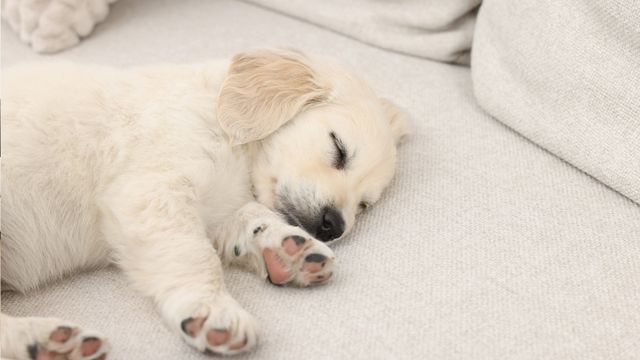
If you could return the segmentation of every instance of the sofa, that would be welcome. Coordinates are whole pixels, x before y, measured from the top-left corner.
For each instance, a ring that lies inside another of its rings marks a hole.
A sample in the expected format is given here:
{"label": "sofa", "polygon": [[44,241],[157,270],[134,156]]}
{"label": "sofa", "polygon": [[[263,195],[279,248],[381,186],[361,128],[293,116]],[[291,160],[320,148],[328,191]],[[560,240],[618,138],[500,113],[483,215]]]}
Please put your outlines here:
{"label": "sofa", "polygon": [[[605,123],[607,131],[555,115],[564,113],[556,102],[584,101],[574,106],[591,104],[587,91],[565,100],[561,92],[551,93],[557,73],[537,85],[530,77],[544,71],[543,67],[528,66],[524,61],[537,56],[541,66],[558,53],[591,59],[572,47],[554,48],[553,42],[530,53],[517,47],[526,43],[513,40],[520,28],[511,28],[492,15],[527,15],[506,2],[484,1],[480,8],[470,57],[414,54],[364,39],[358,33],[313,20],[267,1],[121,0],[112,5],[109,17],[77,46],[51,56],[34,53],[3,21],[2,30],[2,70],[26,61],[74,61],[126,66],[163,62],[184,63],[229,56],[248,49],[283,46],[336,57],[362,75],[382,97],[391,99],[409,114],[413,132],[399,149],[396,178],[379,203],[363,214],[351,235],[331,246],[339,259],[331,284],[309,289],[276,287],[236,268],[224,274],[230,292],[260,322],[263,340],[257,349],[236,359],[638,359],[640,355],[640,211],[637,175],[640,170],[640,112],[633,94],[638,69],[630,66],[625,74],[615,73],[615,63],[608,75],[623,89],[625,107],[618,113],[614,97],[598,97],[617,118]],[[109,359],[209,359],[188,346],[164,326],[151,301],[132,290],[122,273],[115,266],[79,274],[26,294],[2,292],[1,311],[16,316],[56,316],[103,332],[114,346]],[[637,21],[630,14],[613,30],[628,31],[629,49],[622,47],[619,54],[636,54]],[[551,27],[532,23],[542,35]],[[542,103],[541,93],[554,103]],[[611,56],[611,62],[620,62],[620,56]],[[543,1],[538,6],[559,2]]]}

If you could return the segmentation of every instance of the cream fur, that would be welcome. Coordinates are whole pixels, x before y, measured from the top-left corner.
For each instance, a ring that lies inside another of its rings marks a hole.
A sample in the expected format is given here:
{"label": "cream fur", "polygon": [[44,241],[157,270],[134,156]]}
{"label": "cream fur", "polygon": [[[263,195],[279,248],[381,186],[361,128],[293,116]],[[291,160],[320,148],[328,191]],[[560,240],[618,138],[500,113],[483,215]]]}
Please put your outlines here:
{"label": "cream fur", "polygon": [[[292,51],[263,51],[238,55],[233,59],[219,95],[219,105],[217,111],[217,117],[221,126],[230,137],[232,144],[243,144],[262,139],[275,131],[305,108],[325,100],[330,93],[330,85],[316,74],[305,55]],[[287,75],[274,80],[272,75],[278,73]]]}
{"label": "cream fur", "polygon": [[[39,64],[16,67],[6,72],[3,83],[2,130],[2,287],[26,292],[42,283],[79,270],[117,262],[139,291],[154,299],[167,325],[193,347],[231,354],[251,349],[258,341],[258,329],[252,317],[225,291],[221,264],[240,264],[266,278],[263,249],[282,252],[282,238],[296,234],[308,239],[299,258],[287,260],[291,285],[306,286],[311,283],[300,262],[308,254],[321,254],[333,260],[332,250],[299,228],[290,226],[279,213],[283,194],[296,206],[313,208],[330,201],[341,211],[348,232],[352,227],[361,202],[374,203],[393,177],[396,140],[405,134],[405,117],[389,116],[389,104],[384,105],[363,81],[327,59],[309,58],[297,52],[280,50],[240,54],[232,62],[218,61],[192,65],[165,65],[126,69],[70,64]],[[191,338],[180,329],[184,318],[206,317],[203,329],[230,328],[231,340],[214,348],[207,343],[206,330]],[[353,154],[344,170],[332,167],[333,145],[328,135],[332,130],[338,134]],[[2,331],[3,355],[22,358],[28,341],[40,338],[33,334],[23,339],[7,338]],[[52,322],[48,319],[23,320],[2,316],[2,327],[26,331]],[[231,345],[246,341],[244,348],[233,349]],[[330,266],[321,273],[330,276]],[[247,58],[250,66],[242,68]]]}

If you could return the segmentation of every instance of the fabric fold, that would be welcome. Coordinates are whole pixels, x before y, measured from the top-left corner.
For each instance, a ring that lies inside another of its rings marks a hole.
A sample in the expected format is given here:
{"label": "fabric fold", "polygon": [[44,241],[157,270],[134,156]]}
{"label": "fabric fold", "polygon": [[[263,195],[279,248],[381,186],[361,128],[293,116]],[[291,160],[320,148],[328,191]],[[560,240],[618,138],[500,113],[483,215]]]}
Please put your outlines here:
{"label": "fabric fold", "polygon": [[640,205],[640,16],[640,2],[619,0],[603,3],[579,1],[527,0],[512,2],[485,0],[479,13],[474,42],[472,61],[472,75],[475,94],[480,105],[490,114],[516,131],[634,201]]}
{"label": "fabric fold", "polygon": [[279,12],[334,31],[381,48],[401,53],[439,61],[468,65],[477,9],[482,0],[460,0],[456,1],[438,0],[398,0],[394,1],[354,0],[350,1],[330,0],[314,2],[302,0],[242,0],[250,3]]}

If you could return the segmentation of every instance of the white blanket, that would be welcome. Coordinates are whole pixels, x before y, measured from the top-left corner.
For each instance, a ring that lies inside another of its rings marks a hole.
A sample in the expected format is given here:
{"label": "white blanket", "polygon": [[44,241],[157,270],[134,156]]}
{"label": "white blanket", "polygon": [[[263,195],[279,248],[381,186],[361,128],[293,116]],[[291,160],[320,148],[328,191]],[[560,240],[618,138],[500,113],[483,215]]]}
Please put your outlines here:
{"label": "white blanket", "polygon": [[397,0],[393,1],[359,0],[344,1],[340,0],[308,1],[304,0],[244,0],[301,19],[385,49],[440,61],[468,64],[477,7],[482,0]]}
{"label": "white blanket", "polygon": [[8,22],[12,29],[18,33],[22,41],[28,44],[36,51],[42,53],[51,53],[60,51],[75,45],[83,38],[92,32],[96,24],[104,20],[109,12],[109,4],[118,0],[2,0],[2,17]]}

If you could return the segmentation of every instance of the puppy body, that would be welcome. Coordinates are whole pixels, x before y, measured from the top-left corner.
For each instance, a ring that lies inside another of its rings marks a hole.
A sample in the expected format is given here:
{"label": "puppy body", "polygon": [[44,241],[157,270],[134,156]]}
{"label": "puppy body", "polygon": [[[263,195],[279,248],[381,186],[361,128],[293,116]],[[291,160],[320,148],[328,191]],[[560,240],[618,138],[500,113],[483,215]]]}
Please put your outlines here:
{"label": "puppy body", "polygon": [[[232,62],[217,61],[194,65],[172,65],[120,70],[105,67],[64,64],[29,65],[10,69],[3,80],[2,243],[2,287],[24,292],[76,270],[118,263],[138,290],[154,299],[167,325],[198,350],[233,354],[253,348],[259,335],[254,319],[225,292],[221,264],[240,264],[275,283],[305,286],[328,282],[334,255],[325,244],[315,239],[331,240],[348,232],[363,201],[375,202],[392,177],[395,160],[395,142],[406,133],[406,123],[390,105],[381,102],[364,84],[339,69],[316,64],[298,52],[269,51],[237,56]],[[59,319],[18,319],[1,316],[3,355],[24,359],[35,354],[90,353],[69,358],[97,359],[108,351],[106,339]],[[295,153],[292,143],[307,149],[306,159]],[[85,351],[91,338],[98,338],[101,346]],[[336,130],[352,147],[352,151],[336,140]],[[334,157],[344,155],[338,167]],[[326,134],[316,141],[320,131]]]}
{"label": "puppy body", "polygon": [[[101,266],[113,260],[126,270],[134,285],[145,294],[154,297],[166,315],[173,313],[184,319],[170,319],[178,329],[183,320],[196,315],[209,316],[210,310],[197,308],[210,301],[227,297],[221,276],[220,261],[205,232],[218,228],[223,221],[252,200],[245,151],[230,147],[215,119],[216,96],[228,65],[223,62],[204,65],[159,67],[140,70],[119,71],[100,67],[82,67],[68,64],[28,66],[11,70],[5,79],[7,97],[3,111],[4,142],[3,167],[3,225],[2,272],[3,286],[25,292],[45,281],[54,279],[81,268]],[[251,343],[256,343],[252,319],[229,298],[225,301],[246,320]],[[13,355],[21,358],[23,344]],[[5,354],[11,354],[11,346],[6,344]],[[194,291],[188,287],[202,287]]]}
{"label": "puppy body", "polygon": [[[81,67],[71,64],[28,66],[12,69],[4,79],[7,96],[3,109],[3,184],[8,191],[3,191],[3,233],[2,274],[4,283],[18,291],[27,291],[43,281],[59,277],[78,268],[105,265],[111,260],[112,248],[122,246],[123,236],[116,235],[122,221],[134,216],[115,213],[125,204],[137,203],[138,208],[130,211],[148,211],[154,205],[167,212],[176,211],[167,204],[147,204],[147,199],[162,199],[167,186],[190,196],[199,211],[198,216],[214,227],[251,199],[246,154],[239,147],[233,151],[215,119],[216,98],[228,64],[221,62],[204,65],[155,67],[151,69],[122,71],[101,67]],[[180,220],[190,214],[172,214],[174,226],[181,226]],[[168,224],[143,224],[151,230]]]}

